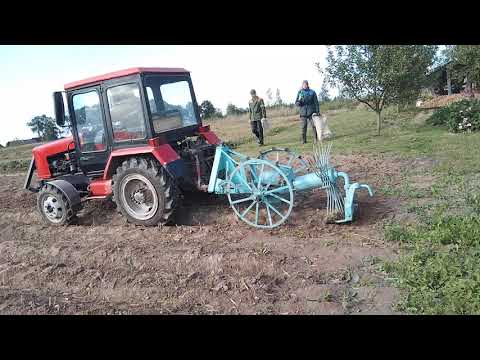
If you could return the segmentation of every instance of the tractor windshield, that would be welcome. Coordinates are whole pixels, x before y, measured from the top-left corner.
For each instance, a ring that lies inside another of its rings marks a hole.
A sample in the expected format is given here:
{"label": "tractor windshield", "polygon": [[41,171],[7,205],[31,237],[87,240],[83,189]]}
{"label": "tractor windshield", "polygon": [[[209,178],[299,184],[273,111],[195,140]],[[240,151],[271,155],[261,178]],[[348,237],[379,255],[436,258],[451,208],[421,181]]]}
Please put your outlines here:
{"label": "tractor windshield", "polygon": [[150,109],[154,129],[156,133],[161,133],[166,131],[198,124],[197,115],[193,105],[193,93],[188,76],[172,76],[150,75],[145,77],[144,84],[148,100],[147,103]]}

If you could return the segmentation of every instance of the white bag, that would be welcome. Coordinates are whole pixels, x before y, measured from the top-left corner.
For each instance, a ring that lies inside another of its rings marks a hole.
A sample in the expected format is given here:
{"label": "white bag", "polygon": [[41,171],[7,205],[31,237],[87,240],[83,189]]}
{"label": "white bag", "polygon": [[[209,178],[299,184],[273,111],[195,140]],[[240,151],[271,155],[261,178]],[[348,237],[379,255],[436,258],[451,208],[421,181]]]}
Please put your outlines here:
{"label": "white bag", "polygon": [[316,115],[312,116],[313,125],[315,126],[316,134],[317,132],[317,137],[319,140],[323,140],[329,138],[333,136],[333,134],[328,127],[327,122],[327,118],[326,116],[322,114],[323,115]]}
{"label": "white bag", "polygon": [[267,133],[270,128],[270,125],[267,119],[266,118],[262,118],[264,119],[261,119],[262,127],[263,128],[263,132]]}

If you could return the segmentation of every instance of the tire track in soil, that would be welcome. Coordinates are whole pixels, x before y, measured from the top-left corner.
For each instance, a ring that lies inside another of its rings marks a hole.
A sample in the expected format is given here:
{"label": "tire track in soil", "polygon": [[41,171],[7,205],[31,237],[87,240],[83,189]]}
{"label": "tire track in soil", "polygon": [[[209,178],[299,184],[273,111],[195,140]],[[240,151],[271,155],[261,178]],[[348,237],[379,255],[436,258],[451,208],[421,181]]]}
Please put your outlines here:
{"label": "tire track in soil", "polygon": [[[89,202],[73,225],[58,228],[46,226],[36,211],[36,196],[22,189],[23,176],[0,176],[0,313],[19,314],[127,314],[131,313],[274,314],[296,314],[393,313],[390,307],[397,295],[374,269],[375,258],[395,258],[395,249],[383,242],[377,228],[381,220],[395,212],[399,202],[379,197],[367,198],[364,193],[360,195],[361,218],[353,224],[340,226],[323,224],[325,197],[322,192],[314,191],[295,207],[290,219],[284,226],[271,231],[255,230],[237,220],[224,198],[202,194],[187,197],[177,219],[181,225],[144,228],[128,224],[116,211],[112,202]],[[352,178],[364,179],[375,187],[381,181],[381,176],[371,176],[379,160],[372,161],[369,168],[365,158],[350,162]]]}

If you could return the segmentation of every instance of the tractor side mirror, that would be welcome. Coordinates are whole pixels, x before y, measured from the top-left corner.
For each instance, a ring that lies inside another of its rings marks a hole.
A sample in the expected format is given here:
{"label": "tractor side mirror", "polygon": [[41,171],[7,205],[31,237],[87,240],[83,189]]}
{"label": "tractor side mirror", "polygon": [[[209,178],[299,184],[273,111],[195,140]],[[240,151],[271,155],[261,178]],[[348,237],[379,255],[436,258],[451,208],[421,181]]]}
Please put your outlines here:
{"label": "tractor side mirror", "polygon": [[54,101],[55,119],[58,126],[62,127],[65,123],[65,114],[63,98],[62,92],[55,92],[53,93]]}

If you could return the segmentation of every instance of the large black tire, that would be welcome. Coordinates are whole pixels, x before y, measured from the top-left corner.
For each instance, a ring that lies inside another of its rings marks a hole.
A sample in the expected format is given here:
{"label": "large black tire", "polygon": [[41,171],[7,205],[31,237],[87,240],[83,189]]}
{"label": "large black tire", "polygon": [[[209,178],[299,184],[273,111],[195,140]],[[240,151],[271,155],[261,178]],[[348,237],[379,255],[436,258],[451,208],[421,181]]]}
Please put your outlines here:
{"label": "large black tire", "polygon": [[[134,157],[126,159],[117,169],[112,179],[113,197],[118,209],[126,218],[128,222],[139,225],[148,226],[152,226],[160,224],[167,224],[171,222],[178,204],[179,195],[179,191],[177,186],[165,170],[154,160],[141,157]],[[133,180],[140,184],[144,183],[146,188],[136,193],[141,193],[141,200],[134,199],[134,194],[127,190],[128,182]],[[148,196],[153,198],[151,202],[155,203],[155,195],[157,204],[156,207],[152,205],[145,215],[141,209],[136,212],[135,207],[147,207],[151,204],[146,204],[144,196],[146,189]]]}
{"label": "large black tire", "polygon": [[37,199],[37,207],[43,219],[47,224],[55,226],[60,226],[69,224],[75,216],[75,212],[67,198],[58,188],[49,184],[45,184],[40,190]]}

